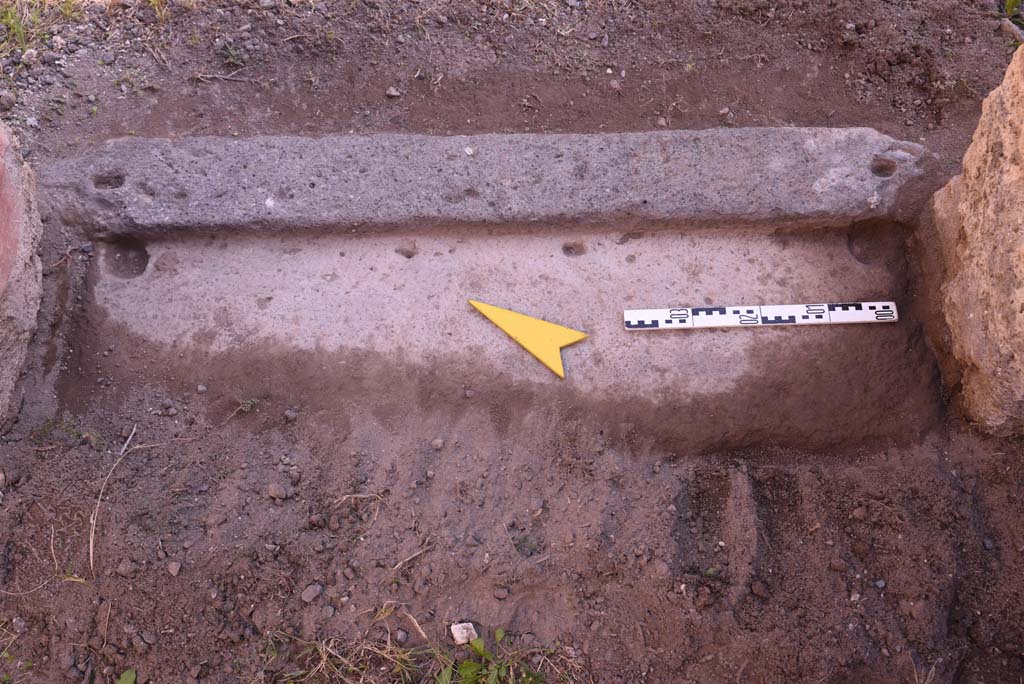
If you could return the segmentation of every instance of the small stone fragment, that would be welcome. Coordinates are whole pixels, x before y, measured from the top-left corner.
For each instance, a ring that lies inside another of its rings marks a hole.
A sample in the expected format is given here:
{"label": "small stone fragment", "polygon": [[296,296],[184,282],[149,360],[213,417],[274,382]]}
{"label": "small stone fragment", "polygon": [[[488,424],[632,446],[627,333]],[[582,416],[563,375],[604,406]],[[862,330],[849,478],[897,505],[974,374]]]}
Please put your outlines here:
{"label": "small stone fragment", "polygon": [[472,622],[463,622],[461,623],[455,623],[451,625],[450,630],[454,641],[456,645],[464,645],[477,638],[478,634]]}
{"label": "small stone fragment", "polygon": [[753,582],[750,587],[751,593],[760,598],[767,599],[770,595],[767,585],[759,580]]}
{"label": "small stone fragment", "polygon": [[397,98],[401,97],[402,93],[396,87],[392,86],[387,89],[386,93],[385,93],[387,97],[392,98]]}
{"label": "small stone fragment", "polygon": [[408,632],[403,629],[399,628],[396,632],[396,643],[400,646],[404,645],[408,640]]}
{"label": "small stone fragment", "polygon": [[847,569],[845,563],[841,559],[837,558],[832,558],[829,565],[830,569],[835,572],[843,572]]}
{"label": "small stone fragment", "polygon": [[1024,43],[1024,29],[1022,29],[1015,24],[1009,18],[1003,18],[1000,23],[1000,28],[1003,33],[1012,40],[1019,42]]}
{"label": "small stone fragment", "polygon": [[289,408],[284,411],[284,416],[285,422],[290,423],[294,422],[298,416],[298,411],[294,409]]}
{"label": "small stone fragment", "polygon": [[318,583],[312,583],[302,592],[301,597],[302,601],[306,603],[310,603],[320,596],[324,588]]}
{"label": "small stone fragment", "polygon": [[268,485],[266,489],[267,495],[271,498],[277,500],[283,500],[287,498],[287,492],[281,484],[274,482]]}
{"label": "small stone fragment", "polygon": [[441,438],[436,438],[431,442],[431,446],[435,451],[439,451],[443,449],[445,445],[445,441]]}
{"label": "small stone fragment", "polygon": [[17,99],[14,93],[9,90],[2,90],[0,93],[0,111],[9,111],[16,105]]}
{"label": "small stone fragment", "polygon": [[227,521],[227,516],[221,512],[215,512],[208,515],[205,520],[206,526],[209,528],[215,528]]}
{"label": "small stone fragment", "polygon": [[505,600],[509,595],[509,589],[506,587],[497,587],[493,592],[493,597],[499,600]]}
{"label": "small stone fragment", "polygon": [[852,510],[851,517],[859,521],[864,521],[867,517],[867,510],[865,506],[860,506]]}
{"label": "small stone fragment", "polygon": [[179,561],[172,561],[166,565],[168,573],[175,578],[179,575],[182,565]]}

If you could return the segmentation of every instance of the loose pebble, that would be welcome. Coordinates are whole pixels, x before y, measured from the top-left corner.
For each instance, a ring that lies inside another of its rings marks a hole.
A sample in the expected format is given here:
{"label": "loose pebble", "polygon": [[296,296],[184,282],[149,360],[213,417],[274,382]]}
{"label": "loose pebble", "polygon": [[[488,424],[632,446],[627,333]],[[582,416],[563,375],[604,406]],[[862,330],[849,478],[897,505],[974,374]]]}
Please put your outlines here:
{"label": "loose pebble", "polygon": [[472,622],[453,623],[450,627],[451,634],[456,645],[461,645],[466,644],[479,636]]}
{"label": "loose pebble", "polygon": [[302,601],[306,603],[310,603],[317,599],[323,591],[323,587],[318,583],[312,583],[302,592],[301,597]]}

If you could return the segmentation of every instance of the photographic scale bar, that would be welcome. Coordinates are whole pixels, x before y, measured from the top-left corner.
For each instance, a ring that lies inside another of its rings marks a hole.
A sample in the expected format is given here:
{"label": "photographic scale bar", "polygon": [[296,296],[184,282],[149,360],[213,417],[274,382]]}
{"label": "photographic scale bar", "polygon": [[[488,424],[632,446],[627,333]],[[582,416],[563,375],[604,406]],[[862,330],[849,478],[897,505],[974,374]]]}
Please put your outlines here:
{"label": "photographic scale bar", "polygon": [[858,302],[752,306],[716,306],[626,310],[624,314],[625,329],[631,330],[684,329],[697,328],[744,327],[775,325],[815,325],[869,323],[891,323],[899,320],[895,302],[873,302]]}

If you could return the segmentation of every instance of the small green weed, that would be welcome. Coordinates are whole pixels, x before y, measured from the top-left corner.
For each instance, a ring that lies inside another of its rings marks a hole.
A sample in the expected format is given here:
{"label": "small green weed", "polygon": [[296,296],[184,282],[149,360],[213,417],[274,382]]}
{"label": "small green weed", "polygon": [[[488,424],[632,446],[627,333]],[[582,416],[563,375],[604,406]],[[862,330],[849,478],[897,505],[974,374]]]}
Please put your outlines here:
{"label": "small green weed", "polygon": [[1024,2],[1021,0],[1005,0],[1004,8],[1007,16],[1011,22],[1024,29],[1024,13],[1022,13],[1022,8],[1024,8]]}
{"label": "small green weed", "polygon": [[[309,683],[328,684],[592,684],[592,679],[573,651],[561,647],[517,649],[511,645],[505,630],[497,629],[493,636],[493,650],[479,636],[466,646],[451,648],[432,643],[416,622],[406,614],[425,643],[421,646],[405,647],[393,642],[390,628],[385,639],[372,639],[366,635],[350,640],[335,638],[306,641],[284,634],[272,636],[263,652],[266,664],[282,660],[292,663],[294,668],[282,676],[281,681],[291,684]],[[392,606],[378,611],[378,615],[393,616]],[[298,652],[289,656],[291,642],[298,645]],[[387,618],[374,618],[375,624]]]}
{"label": "small green weed", "polygon": [[114,684],[135,684],[137,679],[137,675],[135,669],[129,668],[122,673],[118,678]]}
{"label": "small green weed", "polygon": [[83,0],[4,0],[0,5],[0,58],[4,58],[16,49],[24,50],[37,45],[48,38],[50,30],[58,23],[80,20],[82,13]]}
{"label": "small green weed", "polygon": [[448,661],[435,677],[435,684],[543,684],[544,676],[526,666],[522,652],[500,650],[506,635],[504,629],[498,629],[495,634],[496,653],[488,650],[484,640],[478,636],[469,643],[471,657],[458,663]]}
{"label": "small green weed", "polygon": [[230,45],[225,44],[222,48],[221,55],[226,65],[237,67],[241,67],[245,65],[245,57],[242,51],[239,50]]}
{"label": "small green weed", "polygon": [[29,441],[38,446],[48,445],[53,442],[69,445],[76,444],[82,440],[85,435],[74,422],[56,418],[50,418],[40,425],[32,429],[29,434]]}

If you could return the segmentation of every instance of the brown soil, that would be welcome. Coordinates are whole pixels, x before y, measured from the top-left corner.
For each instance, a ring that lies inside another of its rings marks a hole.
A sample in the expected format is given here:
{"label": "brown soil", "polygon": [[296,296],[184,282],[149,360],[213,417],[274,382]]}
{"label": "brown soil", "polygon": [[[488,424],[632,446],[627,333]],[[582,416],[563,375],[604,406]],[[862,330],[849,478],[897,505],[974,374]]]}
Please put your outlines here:
{"label": "brown soil", "polygon": [[[770,443],[736,425],[787,412],[802,420],[814,414],[814,396],[786,386],[783,368],[767,388],[678,411],[605,403],[487,373],[464,359],[439,359],[428,368],[367,354],[305,355],[253,342],[225,356],[154,347],[112,326],[91,302],[92,259],[83,237],[50,227],[44,239],[46,295],[22,412],[0,441],[0,636],[0,673],[20,682],[107,682],[132,666],[143,681],[282,682],[305,662],[301,640],[361,634],[383,606],[403,606],[438,643],[451,620],[472,619],[488,634],[505,627],[517,646],[561,645],[599,682],[1016,682],[1024,672],[1022,442],[978,437],[942,408],[932,361],[912,324],[904,328],[889,367],[865,358],[884,377],[916,378],[910,412],[890,416],[868,441],[849,436],[878,406],[850,411],[842,430],[805,445]],[[38,163],[123,135],[316,133],[330,131],[598,131],[745,125],[870,125],[895,136],[924,141],[953,173],[977,117],[980,97],[998,82],[1009,55],[992,2],[807,3],[800,0],[676,3],[391,3],[379,1],[257,8],[255,3],[192,12],[174,9],[160,22],[145,3],[93,16],[79,51],[53,86],[20,92],[13,123],[34,115],[41,125],[21,129]],[[828,344],[813,358],[790,360],[824,369],[815,392],[850,392],[854,364],[830,369]],[[372,629],[403,629],[421,640],[398,610]],[[312,582],[324,590],[309,603],[300,596]],[[114,65],[97,63],[104,49],[117,53]],[[92,562],[89,520],[98,509]],[[227,35],[241,48],[215,47]]]}

